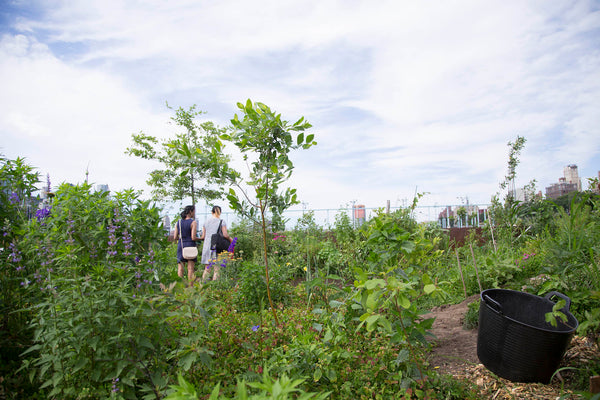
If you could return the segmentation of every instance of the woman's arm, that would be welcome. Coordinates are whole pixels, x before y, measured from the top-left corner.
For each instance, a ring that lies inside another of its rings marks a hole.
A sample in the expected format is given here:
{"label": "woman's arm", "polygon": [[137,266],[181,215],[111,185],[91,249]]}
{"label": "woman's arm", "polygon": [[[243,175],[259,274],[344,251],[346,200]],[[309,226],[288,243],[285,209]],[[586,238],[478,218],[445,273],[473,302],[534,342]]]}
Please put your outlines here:
{"label": "woman's arm", "polygon": [[191,236],[192,240],[197,241],[201,239],[198,237],[197,236],[197,221],[194,220],[191,225]]}
{"label": "woman's arm", "polygon": [[231,243],[233,239],[229,236],[227,231],[227,227],[223,225],[222,228],[222,232],[224,237],[227,238]]}
{"label": "woman's arm", "polygon": [[173,235],[174,241],[177,241],[178,239],[178,235],[179,233],[178,228],[178,224],[176,224],[175,227]]}
{"label": "woman's arm", "polygon": [[204,226],[202,228],[202,237],[201,235],[200,240],[205,240],[206,234],[206,230]]}

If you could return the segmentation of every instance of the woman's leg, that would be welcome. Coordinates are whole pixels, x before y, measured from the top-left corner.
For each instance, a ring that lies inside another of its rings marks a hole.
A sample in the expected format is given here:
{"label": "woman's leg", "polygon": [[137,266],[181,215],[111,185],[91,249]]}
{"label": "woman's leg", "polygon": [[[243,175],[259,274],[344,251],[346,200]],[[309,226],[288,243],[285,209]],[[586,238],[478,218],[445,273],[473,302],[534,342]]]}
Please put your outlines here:
{"label": "woman's leg", "polygon": [[184,271],[183,264],[182,262],[178,262],[178,276],[182,278],[183,278]]}
{"label": "woman's leg", "polygon": [[203,284],[207,280],[210,273],[210,269],[213,267],[210,267],[210,264],[206,264],[205,266],[204,264],[204,269],[202,277],[202,280]]}
{"label": "woman's leg", "polygon": [[214,272],[213,279],[214,281],[218,280],[220,273],[220,266],[219,264],[215,264],[214,266],[213,264]]}
{"label": "woman's leg", "polygon": [[187,266],[188,268],[188,279],[191,285],[193,284],[196,278],[195,275],[195,262],[192,260],[188,260]]}

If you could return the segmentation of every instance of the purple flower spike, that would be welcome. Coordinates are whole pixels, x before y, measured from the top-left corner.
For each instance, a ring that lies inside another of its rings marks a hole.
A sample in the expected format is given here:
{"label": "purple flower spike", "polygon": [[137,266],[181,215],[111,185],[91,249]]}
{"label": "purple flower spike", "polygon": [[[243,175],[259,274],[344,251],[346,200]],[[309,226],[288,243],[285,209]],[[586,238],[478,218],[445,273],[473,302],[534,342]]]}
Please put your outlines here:
{"label": "purple flower spike", "polygon": [[13,191],[9,197],[9,202],[14,205],[18,203],[20,199],[19,198],[18,193],[14,192]]}

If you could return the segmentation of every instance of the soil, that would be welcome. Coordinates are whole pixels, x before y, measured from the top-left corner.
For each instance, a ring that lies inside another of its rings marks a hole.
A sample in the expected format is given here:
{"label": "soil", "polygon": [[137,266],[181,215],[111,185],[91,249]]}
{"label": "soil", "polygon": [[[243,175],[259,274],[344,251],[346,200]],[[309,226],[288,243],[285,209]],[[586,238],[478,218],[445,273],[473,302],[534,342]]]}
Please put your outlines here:
{"label": "soil", "polygon": [[[444,374],[451,375],[457,379],[468,381],[477,385],[481,398],[506,399],[557,399],[566,394],[572,394],[572,391],[565,389],[572,378],[567,370],[561,377],[560,373],[547,385],[536,383],[516,383],[498,377],[486,369],[479,361],[477,355],[477,329],[470,330],[463,328],[463,321],[468,308],[468,304],[477,300],[480,295],[474,295],[458,304],[435,307],[426,317],[436,318],[431,331],[436,337],[430,341],[435,345],[428,359],[430,367]],[[587,338],[575,336],[572,341],[564,357],[560,367],[579,367],[599,358],[600,353],[596,344]]]}
{"label": "soil", "polygon": [[452,305],[448,304],[436,307],[426,317],[435,319],[431,332],[433,333],[434,337],[431,341],[434,345],[429,362],[431,367],[436,369],[443,374],[455,374],[463,371],[467,365],[477,365],[479,362],[476,352],[477,342],[477,329],[469,330],[463,328],[463,323],[465,315],[468,309],[468,304],[477,300],[480,295],[474,295],[469,297],[461,303]]}

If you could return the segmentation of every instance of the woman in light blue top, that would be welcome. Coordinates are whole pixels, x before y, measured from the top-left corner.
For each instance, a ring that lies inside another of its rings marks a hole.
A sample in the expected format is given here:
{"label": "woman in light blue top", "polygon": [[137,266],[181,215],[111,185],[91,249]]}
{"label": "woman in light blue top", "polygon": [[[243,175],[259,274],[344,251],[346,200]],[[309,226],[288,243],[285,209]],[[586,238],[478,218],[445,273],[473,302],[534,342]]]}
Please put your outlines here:
{"label": "woman in light blue top", "polygon": [[205,222],[202,228],[202,234],[200,239],[204,239],[202,251],[201,263],[205,265],[205,270],[202,277],[202,282],[207,280],[212,271],[213,274],[213,280],[217,280],[219,276],[219,270],[220,268],[217,262],[217,254],[216,249],[211,248],[211,241],[212,235],[217,233],[219,225],[220,223],[223,235],[223,236],[231,242],[232,238],[228,235],[226,223],[225,221],[220,219],[221,211],[221,206],[214,206],[212,209],[212,215]]}

